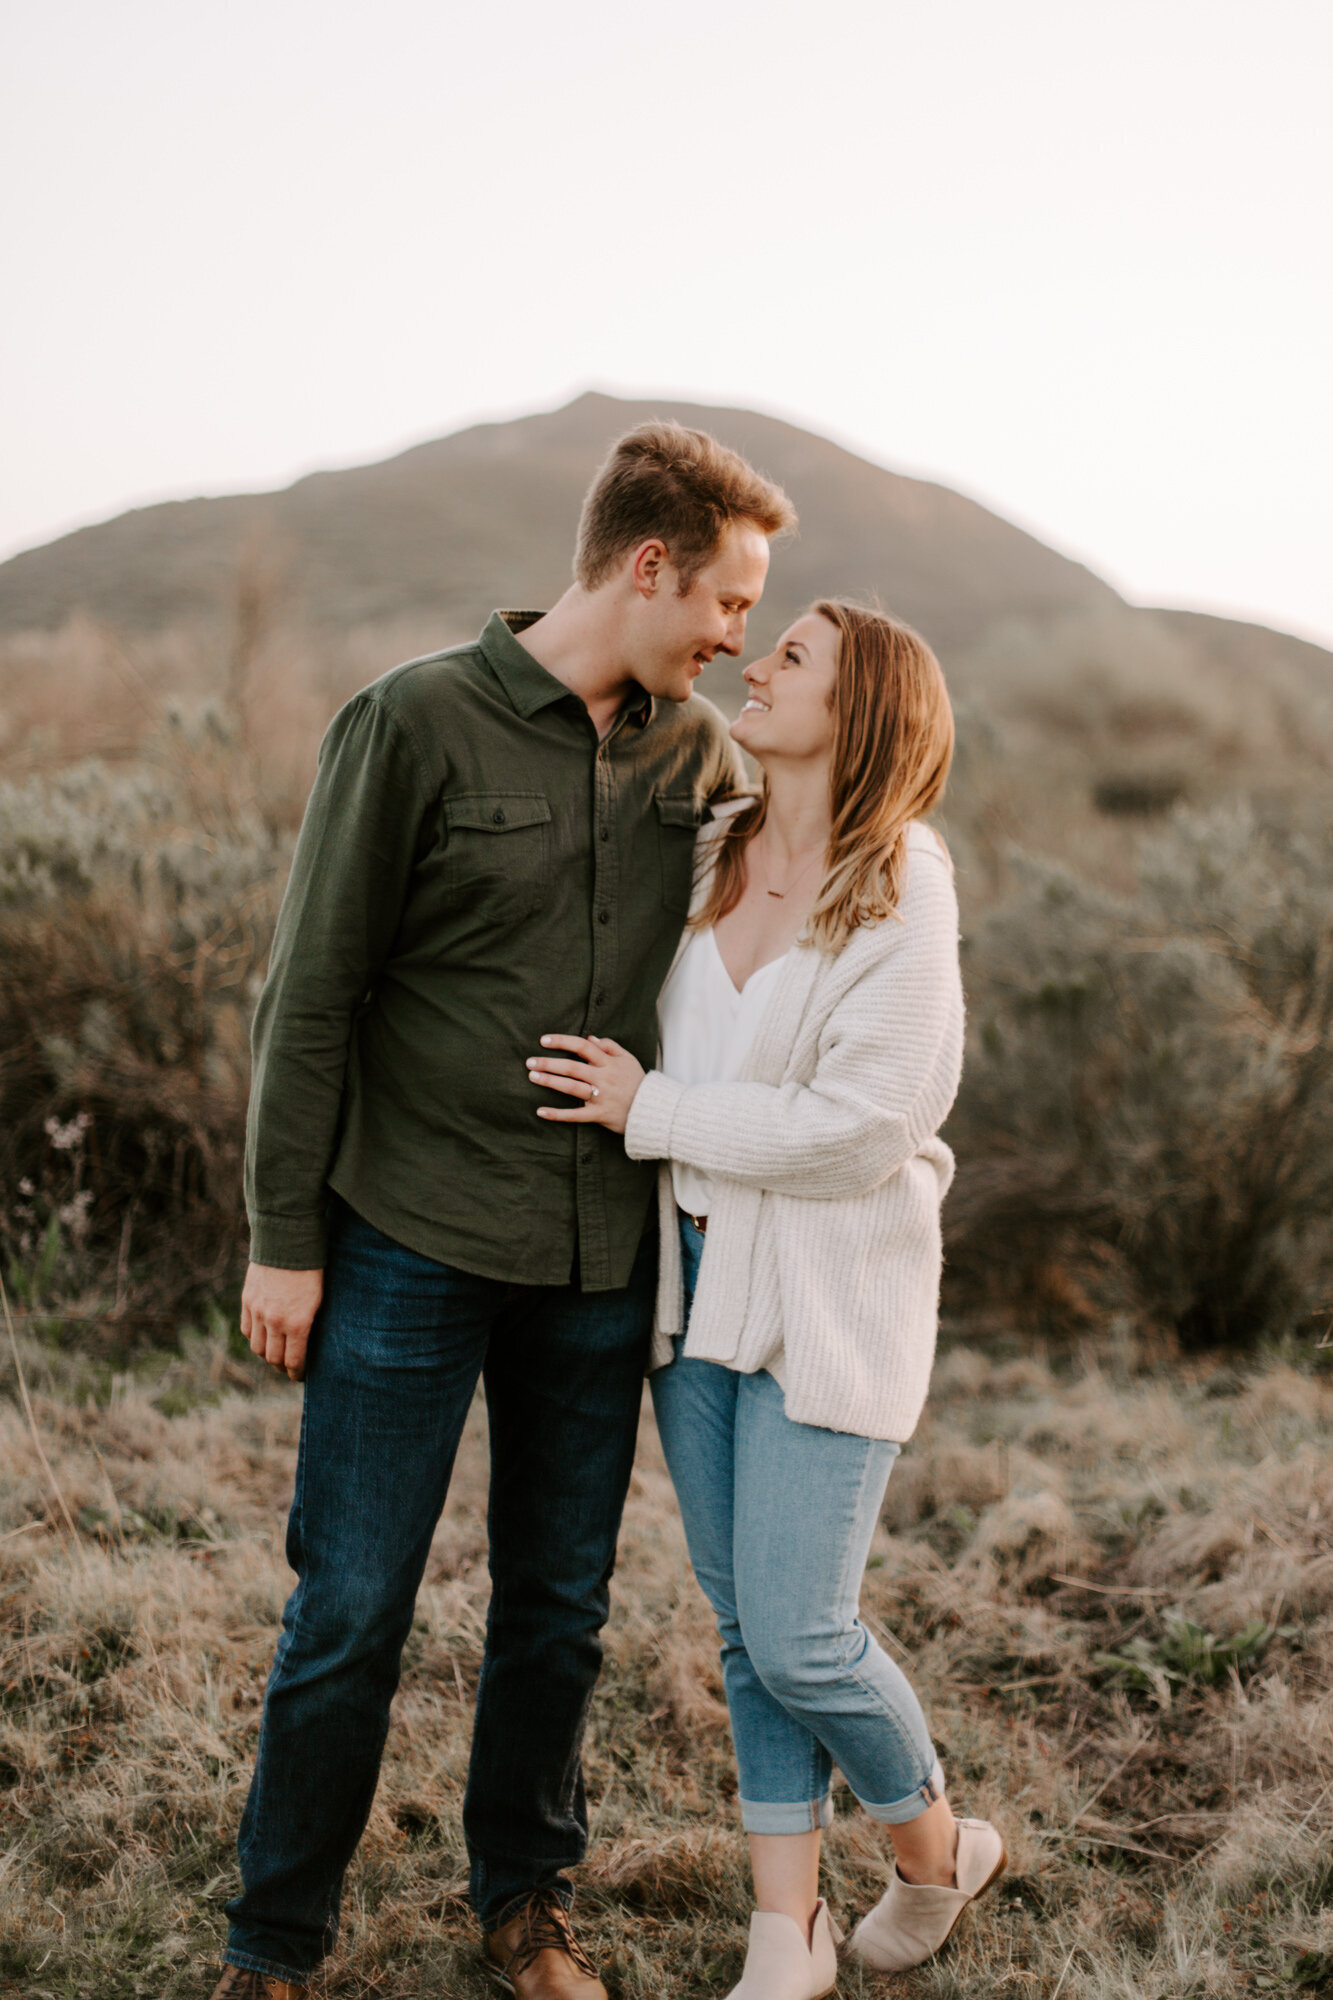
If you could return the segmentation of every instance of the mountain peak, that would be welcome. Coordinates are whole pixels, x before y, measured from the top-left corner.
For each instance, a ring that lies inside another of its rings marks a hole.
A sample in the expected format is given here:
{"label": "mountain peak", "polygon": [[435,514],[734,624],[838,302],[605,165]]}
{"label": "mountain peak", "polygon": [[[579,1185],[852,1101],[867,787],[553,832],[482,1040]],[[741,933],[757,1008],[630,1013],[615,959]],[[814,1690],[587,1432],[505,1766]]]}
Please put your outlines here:
{"label": "mountain peak", "polygon": [[212,626],[228,605],[238,564],[259,545],[280,546],[294,613],[320,627],[406,617],[454,636],[478,627],[496,602],[548,602],[567,582],[579,509],[588,482],[615,436],[651,416],[670,417],[717,434],[787,488],[801,515],[801,536],[779,548],[757,626],[775,631],[814,595],[871,592],[925,632],[944,654],[973,642],[998,619],[1036,619],[1120,601],[1106,583],[986,509],[939,485],[891,472],[795,425],[760,413],[653,398],[622,398],[591,387],[557,409],[474,426],[410,448],[375,464],[308,475],[280,492],[233,495],[143,507],[0,564],[0,634],[53,629],[80,613],[132,634]]}

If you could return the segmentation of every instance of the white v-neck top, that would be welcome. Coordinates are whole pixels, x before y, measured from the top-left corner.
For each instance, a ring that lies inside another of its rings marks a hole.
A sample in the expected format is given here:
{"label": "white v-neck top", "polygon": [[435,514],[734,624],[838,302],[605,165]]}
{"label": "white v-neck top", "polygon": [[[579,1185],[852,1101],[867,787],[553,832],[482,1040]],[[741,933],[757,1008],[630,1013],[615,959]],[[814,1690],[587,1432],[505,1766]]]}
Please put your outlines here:
{"label": "white v-neck top", "polygon": [[[723,962],[712,926],[691,935],[658,999],[662,1073],[684,1086],[737,1080],[785,960],[781,957],[757,969],[738,991]],[[713,1184],[708,1174],[683,1162],[672,1161],[671,1170],[677,1205],[694,1216],[706,1216],[712,1208]]]}
{"label": "white v-neck top", "polygon": [[[659,1161],[660,1273],[651,1367],[665,1366],[677,1352],[747,1373],[767,1367],[775,1344],[782,1345],[786,1416],[796,1423],[902,1443],[911,1436],[925,1399],[935,1346],[941,1265],[940,1204],[953,1174],[953,1155],[938,1135],[958,1088],[964,1037],[957,901],[944,847],[923,824],[908,830],[909,870],[897,921],[861,926],[837,955],[798,945],[785,962],[739,1081],[688,1086],[656,1069],[646,1075],[631,1106],[624,1142],[630,1158]],[[687,1328],[672,1160],[686,1160],[712,1175],[715,1196]],[[693,909],[707,896],[714,845],[726,828],[704,826]]]}
{"label": "white v-neck top", "polygon": [[[723,962],[712,926],[691,935],[658,1000],[662,1073],[683,1086],[737,1081],[788,955],[759,967],[738,991]],[[708,1216],[714,1201],[713,1181],[707,1173],[680,1160],[670,1162],[675,1204],[695,1217]],[[780,1329],[774,1328],[771,1343],[754,1365],[767,1370],[785,1388],[783,1341]]]}

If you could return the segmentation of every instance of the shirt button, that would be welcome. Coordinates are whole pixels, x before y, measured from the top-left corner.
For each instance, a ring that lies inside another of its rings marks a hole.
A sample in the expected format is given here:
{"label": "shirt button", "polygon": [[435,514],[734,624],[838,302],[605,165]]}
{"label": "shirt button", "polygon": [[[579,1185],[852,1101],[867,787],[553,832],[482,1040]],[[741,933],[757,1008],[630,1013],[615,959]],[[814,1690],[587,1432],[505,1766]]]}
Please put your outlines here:
{"label": "shirt button", "polygon": [[597,990],[594,995],[594,1003],[598,1008],[606,1004],[606,995],[604,990]]}
{"label": "shirt button", "polygon": [[600,829],[600,838],[604,843],[610,839],[610,829],[604,826]]}
{"label": "shirt button", "polygon": [[588,1165],[592,1164],[593,1158],[593,1154],[591,1150],[586,1149],[580,1153],[580,1163],[584,1165]]}
{"label": "shirt button", "polygon": [[506,815],[502,809],[496,809],[492,816],[492,822],[496,825],[503,825],[506,819]]}
{"label": "shirt button", "polygon": [[599,923],[604,925],[610,921],[610,912],[604,908],[598,912],[597,919]]}

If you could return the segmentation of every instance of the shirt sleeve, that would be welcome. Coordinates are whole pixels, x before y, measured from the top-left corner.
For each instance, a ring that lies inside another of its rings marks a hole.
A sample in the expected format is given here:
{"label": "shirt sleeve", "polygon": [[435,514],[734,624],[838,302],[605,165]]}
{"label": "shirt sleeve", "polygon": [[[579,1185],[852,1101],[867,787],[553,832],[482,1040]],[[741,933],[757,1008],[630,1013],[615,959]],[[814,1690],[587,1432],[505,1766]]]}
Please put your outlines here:
{"label": "shirt sleeve", "polygon": [[624,1141],[631,1158],[679,1160],[715,1177],[771,1191],[817,1199],[850,1198],[867,1192],[904,1166],[944,1121],[956,1093],[961,1069],[963,1017],[956,902],[945,867],[923,856],[923,891],[912,896],[904,925],[887,950],[843,996],[823,1027],[814,1073],[808,1082],[775,1085],[746,1081],[685,1086],[654,1070],[644,1079],[631,1108]]}
{"label": "shirt sleeve", "polygon": [[695,695],[692,700],[697,701],[707,717],[709,728],[701,788],[709,804],[751,789],[742,753],[730,734],[730,729],[724,714],[707,698]]}
{"label": "shirt sleeve", "polygon": [[391,950],[404,906],[429,793],[425,768],[408,729],[376,697],[362,694],[341,709],[326,733],[275,931],[267,979],[256,1010],[245,1169],[252,1258],[262,1264],[301,1270],[323,1267],[325,1184],[335,1150],[353,1021]]}

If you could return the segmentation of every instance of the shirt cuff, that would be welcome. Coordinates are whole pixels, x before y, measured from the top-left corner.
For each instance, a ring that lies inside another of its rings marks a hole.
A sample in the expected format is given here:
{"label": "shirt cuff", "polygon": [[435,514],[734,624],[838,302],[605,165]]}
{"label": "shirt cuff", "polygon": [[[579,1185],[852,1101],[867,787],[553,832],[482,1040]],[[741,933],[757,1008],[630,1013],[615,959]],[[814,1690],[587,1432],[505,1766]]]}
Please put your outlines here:
{"label": "shirt cuff", "polygon": [[294,1270],[323,1269],[326,1261],[326,1234],[322,1216],[300,1218],[252,1213],[249,1219],[251,1236],[250,1258],[253,1263],[267,1267]]}
{"label": "shirt cuff", "polygon": [[646,1074],[635,1096],[628,1117],[624,1136],[626,1155],[635,1160],[664,1160],[670,1158],[670,1133],[677,1105],[685,1087],[654,1069]]}

